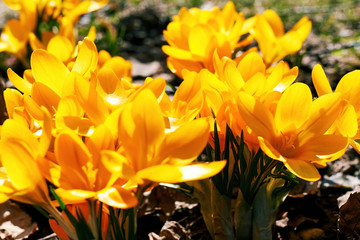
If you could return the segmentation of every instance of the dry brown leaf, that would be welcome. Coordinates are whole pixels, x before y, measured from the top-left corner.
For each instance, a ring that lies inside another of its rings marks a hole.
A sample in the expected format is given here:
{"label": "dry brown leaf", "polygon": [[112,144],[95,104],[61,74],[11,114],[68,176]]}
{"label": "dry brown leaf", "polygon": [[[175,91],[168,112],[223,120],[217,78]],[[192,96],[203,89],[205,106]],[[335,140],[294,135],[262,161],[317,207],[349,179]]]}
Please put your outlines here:
{"label": "dry brown leaf", "polygon": [[37,230],[37,224],[32,222],[31,217],[20,208],[18,204],[8,201],[0,205],[0,239],[23,239],[28,237]]}

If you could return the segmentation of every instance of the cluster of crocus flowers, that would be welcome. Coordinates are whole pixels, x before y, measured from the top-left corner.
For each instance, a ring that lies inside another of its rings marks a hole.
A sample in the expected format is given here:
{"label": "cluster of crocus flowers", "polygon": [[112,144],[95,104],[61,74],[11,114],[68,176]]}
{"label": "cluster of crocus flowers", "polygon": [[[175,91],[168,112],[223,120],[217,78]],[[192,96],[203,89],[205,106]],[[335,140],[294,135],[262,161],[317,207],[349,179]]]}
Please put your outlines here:
{"label": "cluster of crocus flowers", "polygon": [[[213,235],[242,238],[246,234],[242,225],[242,211],[259,207],[250,205],[260,196],[272,201],[275,187],[283,187],[290,174],[312,182],[321,178],[316,167],[322,167],[341,156],[349,143],[359,152],[359,71],[354,71],[344,76],[333,93],[321,67],[317,65],[313,71],[313,81],[319,97],[314,99],[308,86],[302,83],[295,83],[299,70],[280,59],[298,51],[310,30],[312,24],[305,16],[287,34],[278,15],[270,10],[248,19],[236,12],[234,3],[230,2],[222,9],[202,10],[195,8],[188,10],[183,8],[164,33],[169,45],[162,48],[168,56],[168,67],[184,79],[171,98],[165,91],[166,83],[162,78],[146,78],[142,85],[134,84],[131,77],[131,63],[120,57],[112,57],[106,50],[98,51],[93,41],[94,31],[76,45],[66,29],[57,36],[44,32],[41,40],[30,33],[30,43],[35,50],[31,56],[29,68],[20,76],[9,68],[8,78],[17,89],[5,89],[4,96],[9,117],[0,128],[0,203],[10,199],[41,207],[55,219],[51,224],[61,236],[67,235],[71,239],[103,239],[108,231],[114,239],[134,238],[134,227],[118,226],[135,220],[133,211],[141,201],[144,192],[159,183],[175,184],[190,181],[189,185],[202,188],[202,195],[210,189],[211,201],[201,195],[203,212],[213,219],[204,218]],[[107,1],[63,1],[61,7],[46,8],[47,4],[42,4],[44,14],[49,18],[61,16],[60,21],[73,23],[82,13],[100,8]],[[221,198],[218,209],[230,210],[219,218],[214,210],[214,196]],[[239,187],[234,215],[232,209],[233,187]],[[222,227],[215,226],[220,219],[229,232],[215,232]],[[247,48],[255,38],[259,48]],[[84,222],[88,231],[79,230]],[[231,224],[234,218],[237,223],[235,228]],[[10,2],[15,9],[17,2]],[[100,225],[98,218],[105,220]]]}
{"label": "cluster of crocus flowers", "polygon": [[[81,1],[67,0],[62,1],[50,0],[20,0],[18,1],[3,1],[7,6],[19,13],[19,19],[12,19],[7,22],[2,31],[0,37],[0,52],[6,52],[15,56],[25,63],[27,62],[28,53],[27,48],[29,43],[32,49],[46,49],[54,54],[64,62],[66,62],[74,58],[76,43],[76,38],[74,28],[81,15],[100,9],[107,4],[108,0],[85,0]],[[93,28],[89,33],[89,37],[95,39],[95,33]]]}
{"label": "cluster of crocus flowers", "polygon": [[[309,87],[294,83],[298,74],[298,67],[290,68],[288,64],[281,59],[300,50],[302,44],[311,30],[311,22],[304,16],[292,29],[285,33],[283,24],[279,16],[272,9],[245,20],[243,13],[237,13],[233,3],[229,1],[223,9],[201,10],[196,8],[182,9],[163,33],[170,46],[163,46],[164,52],[169,55],[168,60],[169,68],[183,78],[185,83],[193,79],[200,82],[197,87],[204,93],[203,102],[199,114],[203,117],[207,116],[217,121],[217,136],[221,138],[220,145],[223,152],[227,126],[235,136],[242,137],[252,157],[261,148],[264,153],[271,158],[281,161],[296,176],[309,180],[316,180],[320,177],[315,166],[324,166],[327,161],[334,160],[342,154],[348,143],[348,138],[354,138],[351,144],[356,148],[358,143],[354,141],[357,137],[357,120],[354,105],[355,95],[341,83],[356,77],[356,73],[348,74],[354,77],[344,77],[336,91],[347,92],[341,97],[337,94],[333,94],[324,74],[319,72],[319,67],[314,68],[314,82],[321,97],[313,102]],[[259,48],[246,48],[255,39]],[[175,29],[182,34],[174,34]],[[207,54],[200,54],[200,50]],[[246,38],[241,36],[247,34]]]}
{"label": "cluster of crocus flowers", "polygon": [[[38,205],[51,214],[71,239],[79,239],[71,226],[67,217],[57,212],[48,195],[47,181],[51,183],[57,197],[66,205],[76,206],[89,202],[89,220],[93,236],[99,234],[92,227],[96,203],[102,202],[105,213],[107,208],[127,209],[136,207],[144,191],[161,182],[175,183],[208,178],[218,173],[226,164],[225,160],[208,163],[195,161],[206,146],[210,132],[210,122],[209,118],[195,119],[202,103],[202,97],[190,101],[186,93],[192,85],[182,85],[172,102],[165,91],[166,84],[164,79],[147,78],[142,86],[133,84],[131,78],[131,63],[120,57],[112,57],[105,51],[98,52],[96,46],[88,37],[78,44],[77,57],[66,65],[56,56],[48,51],[41,49],[35,50],[31,56],[30,67],[22,78],[10,69],[7,75],[17,89],[6,89],[4,93],[9,118],[1,128],[0,151],[2,177],[1,198],[2,202],[10,198],[25,203]],[[17,175],[15,170],[17,165],[21,165],[23,171],[29,173]],[[187,118],[180,115],[188,109],[195,109]]]}
{"label": "cluster of crocus flowers", "polygon": [[165,45],[162,49],[168,56],[167,63],[170,70],[182,78],[182,69],[199,72],[201,69],[206,68],[211,72],[215,71],[213,59],[213,53],[216,50],[220,58],[225,57],[242,59],[243,55],[239,52],[257,51],[257,49],[249,47],[255,38],[257,43],[265,64],[268,67],[290,54],[296,53],[300,50],[303,43],[310,32],[312,24],[307,17],[303,17],[293,28],[286,33],[282,22],[279,16],[273,10],[267,10],[262,14],[258,14],[246,20],[243,13],[238,13],[233,2],[228,2],[221,11],[217,6],[210,10],[203,10],[196,8],[187,9],[183,8],[180,10],[179,15],[173,17],[173,21],[169,24],[164,32],[164,36],[169,45]]}

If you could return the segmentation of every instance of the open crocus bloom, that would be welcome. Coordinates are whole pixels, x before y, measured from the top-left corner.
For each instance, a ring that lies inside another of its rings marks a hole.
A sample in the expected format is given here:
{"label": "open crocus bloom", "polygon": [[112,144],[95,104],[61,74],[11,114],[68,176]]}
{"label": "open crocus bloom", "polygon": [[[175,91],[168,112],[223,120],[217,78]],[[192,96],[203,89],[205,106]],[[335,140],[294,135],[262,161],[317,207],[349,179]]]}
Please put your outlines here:
{"label": "open crocus bloom", "polygon": [[117,152],[109,151],[102,151],[102,159],[106,167],[112,172],[118,173],[119,175],[132,180],[136,184],[141,185],[149,181],[154,182],[159,182],[174,183],[207,178],[216,174],[225,166],[226,161],[219,161],[208,163],[192,163],[203,150],[208,140],[210,127],[207,119],[199,119],[183,124],[173,132],[165,133],[165,121],[159,105],[155,96],[150,90],[145,89],[138,94],[131,103],[125,105],[119,117],[118,138],[120,147]]}
{"label": "open crocus bloom", "polygon": [[100,150],[113,148],[113,142],[110,131],[103,125],[98,127],[88,140],[85,145],[79,136],[70,131],[64,131],[59,134],[55,141],[55,159],[43,159],[42,164],[43,173],[54,185],[58,187],[55,191],[65,203],[69,204],[74,203],[81,203],[86,201],[86,199],[96,199],[110,206],[121,208],[129,208],[134,207],[137,203],[137,197],[130,191],[123,189],[122,186],[127,180],[118,178],[104,167],[100,158]]}
{"label": "open crocus bloom", "polygon": [[9,119],[4,122],[1,129],[0,152],[0,158],[2,167],[0,170],[0,202],[4,202],[10,198],[22,202],[29,204],[36,204],[45,208],[50,204],[50,199],[48,195],[48,189],[45,179],[42,175],[38,163],[39,159],[45,155],[49,146],[51,138],[51,122],[49,114],[46,110],[42,108],[44,116],[43,115],[44,120],[43,124],[42,133],[39,138],[32,133],[27,127],[27,125],[13,119]]}
{"label": "open crocus bloom", "polygon": [[348,144],[348,139],[344,136],[325,134],[338,116],[341,110],[341,104],[339,103],[340,95],[332,93],[320,97],[313,102],[310,90],[308,86],[302,83],[295,83],[284,92],[280,99],[274,116],[266,106],[258,101],[254,97],[242,92],[239,93],[238,106],[240,113],[248,125],[258,137],[260,146],[264,153],[273,159],[282,161],[289,170],[299,177],[309,181],[319,180],[320,176],[315,165],[323,166],[326,161],[333,160],[345,151]]}
{"label": "open crocus bloom", "polygon": [[261,15],[256,15],[256,21],[254,30],[250,33],[254,35],[254,36],[259,45],[260,50],[263,56],[263,58],[267,66],[269,66],[273,63],[280,60],[287,55],[295,53],[300,50],[303,42],[304,42],[311,30],[312,24],[310,20],[306,17],[304,17],[297,22],[289,31],[285,33],[283,24],[279,16],[272,10],[267,10]]}
{"label": "open crocus bloom", "polygon": [[[343,76],[340,80],[334,92],[341,94],[343,109],[341,114],[332,127],[329,131],[339,133],[344,136],[351,138],[350,144],[356,151],[360,153],[360,145],[357,141],[360,137],[360,130],[359,126],[360,118],[360,111],[358,106],[360,105],[360,97],[359,93],[360,89],[360,70],[355,70]],[[313,68],[312,77],[315,88],[319,96],[321,96],[325,94],[332,93],[332,90],[329,82],[322,67],[318,64]]]}
{"label": "open crocus bloom", "polygon": [[178,16],[175,16],[173,22],[170,23],[164,32],[164,36],[169,45],[163,46],[163,50],[169,57],[167,61],[170,70],[179,76],[182,76],[182,69],[199,72],[203,67],[213,71],[212,57],[215,49],[221,57],[224,56],[230,57],[235,48],[249,44],[253,37],[246,38],[240,42],[239,41],[242,35],[246,34],[250,30],[250,25],[246,23],[243,13],[237,13],[233,2],[228,2],[222,11],[218,7],[211,10],[201,10],[197,8],[186,9],[182,8]]}

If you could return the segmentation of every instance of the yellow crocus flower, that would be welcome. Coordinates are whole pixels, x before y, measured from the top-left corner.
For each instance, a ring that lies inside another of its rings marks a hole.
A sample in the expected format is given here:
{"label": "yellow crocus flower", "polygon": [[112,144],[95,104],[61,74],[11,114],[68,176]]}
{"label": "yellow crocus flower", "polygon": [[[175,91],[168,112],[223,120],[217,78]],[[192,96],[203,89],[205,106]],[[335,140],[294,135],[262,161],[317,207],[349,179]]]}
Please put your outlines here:
{"label": "yellow crocus flower", "polygon": [[[356,140],[360,139],[360,130],[359,126],[360,120],[360,110],[359,112],[360,98],[359,94],[360,88],[360,70],[355,70],[349,73],[348,73],[342,77],[336,87],[334,92],[341,94],[341,100],[343,107],[342,112],[339,117],[335,122],[333,126],[330,130],[333,133],[339,133],[342,135],[351,139],[350,143],[356,151],[360,152],[360,144]],[[312,78],[316,91],[319,96],[333,92],[331,88],[330,84],[321,65],[317,64],[313,69],[312,74]]]}
{"label": "yellow crocus flower", "polygon": [[320,175],[315,166],[324,165],[324,161],[331,160],[340,153],[344,153],[348,143],[348,138],[338,135],[325,134],[338,116],[341,110],[340,98],[340,94],[333,93],[324,95],[313,101],[311,92],[308,86],[302,83],[295,83],[285,90],[278,103],[276,110],[275,115],[268,109],[266,105],[260,102],[250,95],[243,92],[239,92],[237,105],[241,115],[247,124],[257,136],[261,148],[265,154],[272,158],[283,162],[288,169],[297,176],[308,181],[315,181],[319,179]]}
{"label": "yellow crocus flower", "polygon": [[186,9],[184,8],[181,9],[178,16],[175,16],[164,32],[164,36],[169,44],[161,48],[169,57],[167,60],[168,66],[172,72],[182,77],[182,69],[199,72],[201,69],[206,68],[213,72],[213,54],[216,49],[220,57],[226,56],[230,57],[235,49],[241,46],[248,45],[252,40],[251,36],[239,42],[240,38],[249,31],[251,24],[246,24],[244,15],[241,13],[237,13],[233,2],[228,2],[222,11],[216,7],[211,10],[201,10],[197,8]]}
{"label": "yellow crocus flower", "polygon": [[41,173],[38,164],[39,159],[45,155],[48,149],[51,139],[51,119],[49,114],[46,110],[42,108],[43,120],[42,135],[38,138],[27,128],[27,124],[11,119],[6,120],[2,126],[1,131],[0,150],[0,160],[3,167],[1,170],[3,174],[0,189],[0,202],[4,202],[10,198],[22,202],[29,204],[36,204],[42,207],[45,207],[51,203],[49,196],[46,182]]}
{"label": "yellow crocus flower", "polygon": [[280,60],[286,56],[298,52],[301,48],[303,42],[304,42],[311,30],[312,24],[310,20],[306,17],[304,17],[297,22],[289,31],[285,33],[283,24],[280,18],[277,13],[272,10],[266,10],[262,15],[258,14],[254,17],[256,18],[254,28],[250,31],[258,43],[261,52],[264,60],[267,66],[270,66],[271,64]]}
{"label": "yellow crocus flower", "polygon": [[106,126],[101,124],[87,140],[85,145],[79,136],[70,131],[63,131],[56,137],[54,147],[55,159],[43,159],[42,164],[42,172],[54,185],[58,187],[55,191],[66,204],[70,204],[86,202],[86,199],[96,199],[111,206],[119,208],[129,208],[134,207],[137,203],[137,197],[130,191],[123,189],[122,186],[127,180],[120,179],[114,174],[108,171],[101,162],[100,150],[110,150],[114,148],[114,141],[109,131]]}
{"label": "yellow crocus flower", "polygon": [[201,90],[201,82],[197,78],[195,72],[184,70],[183,72],[184,80],[179,86],[175,92],[172,100],[165,94],[160,103],[163,112],[166,118],[166,130],[171,131],[175,130],[183,124],[189,122],[193,120],[198,116],[200,111],[202,108],[204,100],[204,96]]}
{"label": "yellow crocus flower", "polygon": [[150,90],[145,89],[136,96],[133,101],[125,105],[119,117],[118,134],[118,138],[120,146],[117,153],[110,151],[102,151],[104,164],[110,171],[119,173],[120,175],[130,179],[136,184],[142,185],[148,182],[159,182],[174,183],[202,179],[207,178],[216,174],[225,166],[226,161],[222,161],[207,163],[192,163],[203,150],[208,140],[210,127],[207,119],[200,119],[192,121],[182,125],[174,131],[165,134],[165,122],[162,112],[155,96]]}

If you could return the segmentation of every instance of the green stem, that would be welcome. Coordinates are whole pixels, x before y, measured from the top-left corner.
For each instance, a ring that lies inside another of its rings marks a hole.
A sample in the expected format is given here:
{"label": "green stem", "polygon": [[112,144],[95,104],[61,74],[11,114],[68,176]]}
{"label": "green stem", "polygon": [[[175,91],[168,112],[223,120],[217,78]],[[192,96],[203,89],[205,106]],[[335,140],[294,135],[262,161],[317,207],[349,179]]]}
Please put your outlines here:
{"label": "green stem", "polygon": [[88,220],[90,228],[92,232],[95,239],[96,240],[100,240],[100,236],[98,227],[96,209],[96,200],[92,200],[88,199],[87,202],[88,202],[89,210],[89,220]]}

